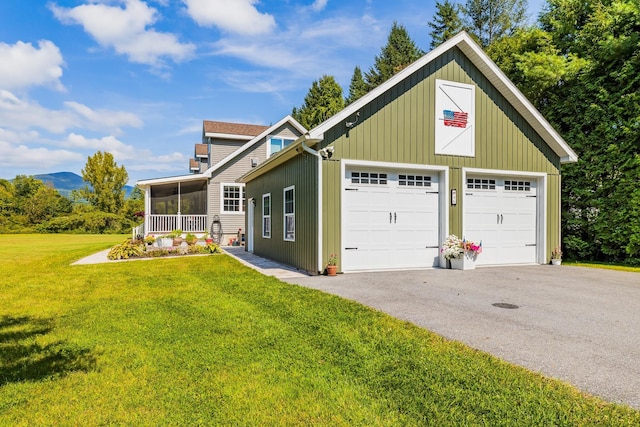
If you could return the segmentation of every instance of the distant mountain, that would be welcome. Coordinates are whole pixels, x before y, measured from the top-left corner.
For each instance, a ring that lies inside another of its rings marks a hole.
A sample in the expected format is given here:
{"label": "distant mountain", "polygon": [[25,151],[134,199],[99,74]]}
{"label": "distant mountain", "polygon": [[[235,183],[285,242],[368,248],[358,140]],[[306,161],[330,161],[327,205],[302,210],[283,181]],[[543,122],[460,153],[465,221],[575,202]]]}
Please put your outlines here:
{"label": "distant mountain", "polygon": [[[46,184],[50,184],[63,196],[69,197],[72,190],[76,190],[84,187],[85,183],[80,175],[70,172],[57,172],[55,173],[34,175],[34,178],[41,180]],[[131,186],[125,186],[125,190],[126,192],[125,197],[129,197],[133,189]]]}

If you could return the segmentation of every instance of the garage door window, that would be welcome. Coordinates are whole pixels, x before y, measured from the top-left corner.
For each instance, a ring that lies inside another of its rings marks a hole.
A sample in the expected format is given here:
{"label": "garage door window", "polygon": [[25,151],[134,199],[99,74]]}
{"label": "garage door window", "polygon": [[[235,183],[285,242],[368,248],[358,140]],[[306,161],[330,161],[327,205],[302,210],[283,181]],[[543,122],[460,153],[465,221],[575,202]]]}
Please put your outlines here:
{"label": "garage door window", "polygon": [[496,190],[496,183],[494,179],[478,179],[471,178],[467,180],[467,189],[484,190]]}
{"label": "garage door window", "polygon": [[530,181],[521,181],[505,180],[505,184],[504,189],[506,191],[529,192],[531,191],[531,185]]}
{"label": "garage door window", "polygon": [[431,187],[431,176],[409,175],[404,175],[400,174],[398,182],[400,186],[415,187]]}
{"label": "garage door window", "polygon": [[351,172],[351,183],[354,184],[382,185],[387,185],[388,179],[386,173],[364,172]]}

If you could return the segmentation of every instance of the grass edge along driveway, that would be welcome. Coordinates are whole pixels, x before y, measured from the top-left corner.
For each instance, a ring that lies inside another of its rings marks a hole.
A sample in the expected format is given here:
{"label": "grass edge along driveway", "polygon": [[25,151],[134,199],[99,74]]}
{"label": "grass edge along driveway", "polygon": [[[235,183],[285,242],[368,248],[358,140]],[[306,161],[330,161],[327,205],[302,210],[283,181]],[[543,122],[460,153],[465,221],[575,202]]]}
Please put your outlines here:
{"label": "grass edge along driveway", "polygon": [[438,425],[536,425],[591,425],[632,426],[640,424],[640,412],[587,396],[566,384],[543,377],[358,304],[261,275],[225,255],[81,266],[69,266],[77,259],[120,242],[123,236],[0,236],[0,357],[0,425]]}

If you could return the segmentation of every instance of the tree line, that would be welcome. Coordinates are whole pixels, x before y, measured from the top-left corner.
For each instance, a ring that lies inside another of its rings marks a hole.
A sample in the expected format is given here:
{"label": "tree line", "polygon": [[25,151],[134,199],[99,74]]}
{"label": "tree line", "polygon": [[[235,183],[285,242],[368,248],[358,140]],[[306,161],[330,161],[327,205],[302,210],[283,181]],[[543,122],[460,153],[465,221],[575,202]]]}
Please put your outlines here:
{"label": "tree line", "polygon": [[125,199],[125,186],[129,177],[124,166],[118,166],[111,153],[98,152],[88,158],[85,167],[81,172],[83,180],[86,184],[83,188],[72,191],[70,198],[65,197],[49,185],[31,176],[19,175],[12,180],[0,179],[0,233],[66,232],[81,233],[130,233],[131,229],[142,220],[136,216],[144,209],[143,193],[136,187],[129,198]]}
{"label": "tree line", "polygon": [[[562,245],[566,258],[577,260],[640,264],[640,5],[637,0],[548,0],[534,24],[527,24],[526,0],[469,0],[465,2],[445,1],[436,3],[436,13],[427,25],[430,29],[430,48],[434,48],[462,30],[467,31],[579,155],[579,162],[562,166]],[[313,83],[301,106],[293,109],[292,115],[307,128],[312,128],[356,100],[423,55],[404,27],[394,22],[387,40],[368,71],[355,67],[346,98],[333,76],[325,75]]]}

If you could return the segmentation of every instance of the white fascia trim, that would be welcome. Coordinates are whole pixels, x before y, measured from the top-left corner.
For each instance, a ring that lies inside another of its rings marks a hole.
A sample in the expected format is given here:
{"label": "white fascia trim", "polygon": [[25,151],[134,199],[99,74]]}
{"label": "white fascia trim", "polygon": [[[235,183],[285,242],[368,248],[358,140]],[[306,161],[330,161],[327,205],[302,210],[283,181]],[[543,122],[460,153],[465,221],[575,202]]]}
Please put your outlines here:
{"label": "white fascia trim", "polygon": [[204,136],[210,138],[222,139],[227,140],[243,140],[247,141],[252,139],[256,136],[248,135],[235,134],[215,133],[204,133]]}
{"label": "white fascia trim", "polygon": [[[449,167],[447,166],[418,164],[370,161],[342,159],[340,162],[341,175],[340,182],[340,188],[342,200],[344,199],[346,176],[346,171],[347,167],[362,167],[383,169],[425,171],[438,172],[440,185],[439,186],[439,242],[442,242],[449,233],[449,202],[450,198],[449,175]],[[344,260],[346,243],[344,239],[345,234],[342,226],[346,211],[346,207],[344,203],[341,204],[340,221],[341,232],[340,245],[340,255]],[[440,267],[446,267],[446,260],[442,254],[439,255],[439,263]],[[348,272],[348,265],[346,270],[343,265],[343,272]]]}
{"label": "white fascia trim", "polygon": [[141,187],[145,187],[151,185],[182,182],[201,180],[206,180],[209,178],[201,174],[190,174],[188,175],[178,176],[144,180],[137,181],[136,185]]}
{"label": "white fascia trim", "polygon": [[[536,205],[536,213],[538,220],[536,233],[538,244],[537,242],[536,262],[542,264],[546,264],[546,253],[547,231],[548,218],[547,215],[548,174],[543,172],[532,172],[503,170],[470,168],[462,168],[462,180],[461,184],[460,195],[464,193],[466,186],[467,175],[506,176],[535,178],[537,180],[536,195],[537,202]],[[462,218],[462,231],[465,232],[466,225],[464,221],[465,213],[463,207]]]}
{"label": "white fascia trim", "polygon": [[259,135],[255,137],[232,153],[217,163],[206,170],[203,174],[210,178],[216,170],[224,166],[229,162],[259,142],[279,127],[288,122],[304,135],[306,129],[300,125],[291,115],[287,115],[275,124],[267,129]]}

